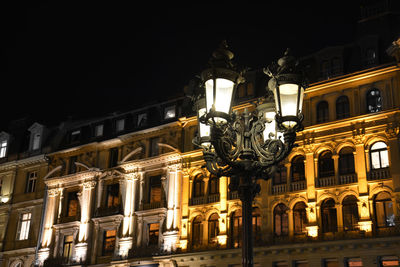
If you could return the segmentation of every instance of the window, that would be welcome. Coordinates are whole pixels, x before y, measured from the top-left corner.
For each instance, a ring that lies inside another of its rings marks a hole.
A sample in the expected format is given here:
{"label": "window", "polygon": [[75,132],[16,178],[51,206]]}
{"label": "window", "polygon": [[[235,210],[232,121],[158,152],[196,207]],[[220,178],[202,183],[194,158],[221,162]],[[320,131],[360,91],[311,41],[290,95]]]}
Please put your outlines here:
{"label": "window", "polygon": [[287,236],[289,231],[288,230],[288,213],[287,215],[288,208],[283,203],[277,205],[274,209],[273,213],[274,219],[274,234],[277,236]]}
{"label": "window", "polygon": [[66,235],[68,236],[64,236],[63,251],[63,258],[66,259],[70,259],[72,255],[73,237],[72,235]]}
{"label": "window", "polygon": [[36,150],[40,148],[40,143],[41,135],[40,133],[36,133],[33,135],[32,146],[32,150]]}
{"label": "window", "polygon": [[145,113],[140,113],[142,114],[138,114],[137,125],[138,127],[142,127],[147,125],[147,114]]}
{"label": "window", "polygon": [[214,194],[218,194],[219,192],[219,180],[217,176],[213,175],[211,175],[211,177],[209,179],[209,193],[210,195]]}
{"label": "window", "polygon": [[120,119],[116,121],[116,132],[119,132],[124,130],[125,128],[125,119]]}
{"label": "window", "polygon": [[102,255],[105,256],[111,256],[113,253],[115,248],[116,240],[116,230],[107,230],[105,231],[104,232],[103,247],[103,251]]}
{"label": "window", "polygon": [[148,245],[151,246],[157,246],[159,241],[159,227],[160,227],[159,223],[150,223],[149,225],[148,223],[149,233],[149,240]]}
{"label": "window", "polygon": [[396,256],[383,256],[385,257],[380,257],[380,265],[378,266],[400,266],[400,262],[398,257]]}
{"label": "window", "polygon": [[118,148],[111,148],[110,151],[109,164],[109,168],[110,168],[114,167],[118,165],[118,155],[119,153]]}
{"label": "window", "polygon": [[238,86],[238,96],[239,98],[248,97],[254,96],[254,86],[252,82],[247,82],[249,83],[243,83]]}
{"label": "window", "polygon": [[76,161],[77,163],[77,156],[72,156],[71,158],[70,156],[69,163],[69,174],[75,173],[77,171],[77,167],[75,163]]}
{"label": "window", "polygon": [[379,169],[389,167],[389,163],[387,145],[383,142],[375,142],[371,147],[370,151],[370,155],[371,165],[372,169]]}
{"label": "window", "polygon": [[164,119],[168,119],[175,118],[176,114],[176,109],[174,104],[173,106],[169,106],[164,109]]}
{"label": "window", "polygon": [[35,189],[37,178],[37,172],[35,171],[31,172],[30,171],[27,175],[27,177],[25,193],[30,193],[35,191]]}
{"label": "window", "polygon": [[217,237],[219,233],[219,217],[217,213],[215,213],[211,215],[208,221],[208,239],[210,244],[217,244]]}
{"label": "window", "polygon": [[347,258],[346,261],[346,267],[350,267],[363,266],[363,264],[361,258]]}
{"label": "window", "polygon": [[322,203],[321,208],[322,231],[324,233],[333,232],[337,232],[337,213],[334,200],[332,199],[327,199]]}
{"label": "window", "polygon": [[158,176],[154,176],[150,177],[150,182],[149,199],[149,203],[152,203],[161,202],[161,177],[159,174]]}
{"label": "window", "polygon": [[367,113],[373,113],[378,112],[382,110],[382,100],[380,91],[377,89],[371,89],[367,94]]}
{"label": "window", "polygon": [[273,185],[285,184],[286,183],[287,175],[287,169],[285,165],[283,164],[279,164],[273,178]]}
{"label": "window", "polygon": [[319,178],[329,177],[334,176],[334,162],[332,158],[332,153],[329,151],[323,151],[319,156],[318,164]]}
{"label": "window", "polygon": [[69,217],[74,217],[78,215],[78,210],[79,206],[78,199],[78,192],[76,191],[72,192],[68,192],[67,197],[67,203],[66,216]]}
{"label": "window", "polygon": [[112,185],[107,185],[106,198],[106,207],[115,207],[119,205],[120,204],[119,191],[119,184],[110,184]]}
{"label": "window", "polygon": [[323,123],[328,121],[329,117],[329,115],[328,102],[324,101],[322,101],[318,103],[317,108],[317,123]]}
{"label": "window", "polygon": [[253,207],[252,216],[252,224],[254,240],[256,243],[261,241],[262,240],[261,229],[261,213],[259,208],[257,207]]}
{"label": "window", "polygon": [[150,156],[157,156],[159,153],[159,148],[158,144],[159,142],[159,138],[157,137],[153,138],[151,138],[150,141]]}
{"label": "window", "polygon": [[368,65],[372,65],[376,63],[376,60],[377,58],[375,49],[371,48],[369,48],[368,50],[367,48],[366,55],[366,64]]}
{"label": "window", "polygon": [[27,240],[29,236],[29,233],[31,221],[31,213],[22,213],[20,216],[17,234],[17,240]]}
{"label": "window", "polygon": [[343,95],[338,98],[336,102],[336,118],[338,119],[342,119],[347,118],[350,116],[349,105],[349,101],[348,97]]}
{"label": "window", "polygon": [[309,265],[307,261],[303,260],[297,260],[299,261],[295,261],[294,264],[295,267],[309,267]]}
{"label": "window", "polygon": [[7,147],[7,140],[2,140],[0,143],[0,158],[2,158],[6,157]]}
{"label": "window", "polygon": [[339,263],[337,259],[324,259],[324,265],[322,266],[327,267],[339,267]]}
{"label": "window", "polygon": [[343,227],[345,231],[354,230],[356,230],[358,226],[359,217],[358,212],[357,198],[354,196],[347,196],[343,201],[342,205],[343,221]]}
{"label": "window", "polygon": [[75,142],[79,142],[80,138],[81,131],[80,130],[76,130],[72,132],[71,133],[70,137],[70,141],[71,143]]}
{"label": "window", "polygon": [[103,133],[104,125],[102,124],[98,125],[96,125],[95,128],[95,137],[103,136]]}
{"label": "window", "polygon": [[292,180],[293,182],[305,180],[305,174],[304,157],[300,155],[293,158],[291,166],[291,172]]}
{"label": "window", "polygon": [[381,192],[375,197],[374,204],[375,213],[376,227],[381,228],[395,226],[395,220],[394,222],[395,216],[393,210],[393,203],[391,198],[389,194],[385,192]]}
{"label": "window", "polygon": [[306,204],[303,202],[299,202],[294,206],[293,211],[294,232],[296,234],[302,234],[306,232],[307,219],[306,210]]}
{"label": "window", "polygon": [[242,214],[241,216],[242,211],[241,210],[237,210],[232,214],[231,219],[231,224],[230,222],[231,228],[231,245],[233,248],[237,248],[242,246]]}
{"label": "window", "polygon": [[201,225],[202,221],[200,216],[198,216],[194,218],[192,224],[192,246],[195,248],[201,246],[202,241],[201,232]]}
{"label": "window", "polygon": [[339,153],[339,173],[340,175],[353,174],[355,173],[354,156],[354,151],[353,149],[349,147],[344,147],[346,148],[341,149]]}
{"label": "window", "polygon": [[198,175],[194,178],[193,189],[193,197],[197,197],[204,196],[204,184],[203,177],[202,175]]}

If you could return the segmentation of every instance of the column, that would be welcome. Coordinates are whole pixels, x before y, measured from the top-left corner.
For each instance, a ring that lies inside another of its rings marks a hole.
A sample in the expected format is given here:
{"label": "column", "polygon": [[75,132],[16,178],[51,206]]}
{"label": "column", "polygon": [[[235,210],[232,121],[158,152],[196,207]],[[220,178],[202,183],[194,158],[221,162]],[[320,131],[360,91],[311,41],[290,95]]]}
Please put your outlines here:
{"label": "column", "polygon": [[335,180],[335,184],[338,185],[340,184],[339,177],[340,179],[339,174],[339,155],[335,154],[336,155],[332,155],[332,158],[334,162],[334,168]]}
{"label": "column", "polygon": [[223,176],[219,178],[219,184],[220,200],[220,204],[219,225],[219,235],[217,236],[218,244],[222,247],[226,247],[228,237],[227,236],[227,191],[228,193],[227,185],[228,187],[227,181],[227,177]]}
{"label": "column", "polygon": [[393,131],[390,135],[387,130],[388,141],[389,159],[390,172],[393,182],[394,191],[396,192],[400,192],[400,164],[398,164],[400,161],[400,150],[398,138],[397,134],[397,131]]}
{"label": "column", "polygon": [[356,146],[355,156],[354,161],[355,159],[355,169],[358,178],[359,194],[362,195],[368,194],[367,175],[367,170],[365,154],[364,143],[360,141],[356,143],[355,148]]}
{"label": "column", "polygon": [[339,203],[335,203],[335,206],[337,214],[337,221],[338,231],[343,231],[343,220],[342,205]]}
{"label": "column", "polygon": [[314,163],[314,154],[312,151],[308,151],[306,154],[305,167],[305,171],[307,190],[307,196],[309,200],[314,200],[315,198],[315,175],[316,169],[315,165],[318,164],[317,159],[316,159]]}
{"label": "column", "polygon": [[372,223],[370,211],[370,207],[369,199],[368,195],[362,195],[364,196],[359,196],[358,207],[358,209],[360,221],[358,222],[359,228],[361,231],[370,232],[372,231]]}
{"label": "column", "polygon": [[186,169],[186,171],[182,173],[182,197],[181,199],[182,203],[181,218],[180,238],[179,245],[181,249],[181,250],[185,251],[187,249],[188,241],[188,222],[189,210],[188,208],[189,204],[190,188],[189,184],[191,184],[190,182],[190,178],[189,174]]}
{"label": "column", "polygon": [[289,162],[290,163],[286,163],[285,166],[287,175],[286,176],[286,192],[292,191],[291,190],[290,186],[291,180],[291,163]]}
{"label": "column", "polygon": [[306,227],[308,236],[313,237],[317,237],[318,235],[318,231],[317,212],[316,202],[314,201],[307,203],[308,207],[307,206],[306,210],[308,221],[308,226]]}

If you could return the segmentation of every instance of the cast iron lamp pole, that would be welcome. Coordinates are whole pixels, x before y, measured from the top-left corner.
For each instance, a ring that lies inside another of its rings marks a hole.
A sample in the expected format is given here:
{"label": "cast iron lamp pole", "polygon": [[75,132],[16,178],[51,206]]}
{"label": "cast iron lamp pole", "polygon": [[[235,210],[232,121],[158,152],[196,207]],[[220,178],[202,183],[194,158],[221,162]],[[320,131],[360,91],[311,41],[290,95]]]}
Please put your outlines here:
{"label": "cast iron lamp pole", "polygon": [[228,189],[238,191],[242,206],[243,235],[242,240],[242,263],[244,267],[253,267],[252,206],[255,195],[261,190],[256,179],[267,180],[275,173],[277,166],[290,152],[294,146],[297,131],[301,130],[303,117],[301,112],[305,85],[304,78],[297,66],[297,62],[287,51],[277,64],[271,64],[264,72],[271,77],[268,86],[266,96],[257,102],[255,111],[251,112],[246,109],[240,114],[231,110],[232,100],[237,85],[244,81],[242,73],[237,71],[235,66],[232,62],[233,55],[224,41],[220,48],[215,51],[209,62],[210,67],[202,72],[201,77],[206,92],[197,96],[196,106],[198,113],[199,135],[192,141],[203,148],[204,159],[209,172],[219,177],[224,176],[232,177]]}

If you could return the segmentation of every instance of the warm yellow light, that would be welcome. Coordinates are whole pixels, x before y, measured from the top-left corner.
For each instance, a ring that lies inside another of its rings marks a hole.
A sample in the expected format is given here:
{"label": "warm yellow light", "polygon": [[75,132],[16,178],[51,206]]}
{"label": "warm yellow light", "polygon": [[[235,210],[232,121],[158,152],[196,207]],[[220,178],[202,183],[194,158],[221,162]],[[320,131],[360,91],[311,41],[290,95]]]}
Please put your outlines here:
{"label": "warm yellow light", "polygon": [[372,231],[372,222],[370,221],[360,221],[362,222],[358,222],[359,228],[361,231],[370,232]]}
{"label": "warm yellow light", "polygon": [[[199,133],[201,138],[204,137],[209,137],[210,135],[210,126],[203,123],[199,122]],[[199,114],[199,118],[205,115],[206,113],[206,108],[202,108],[198,110]],[[204,142],[206,143],[201,144],[207,146],[211,144],[208,142]]]}
{"label": "warm yellow light", "polygon": [[308,236],[313,237],[317,237],[318,235],[318,226],[307,226],[306,228]]}
{"label": "warm yellow light", "polygon": [[207,111],[209,111],[212,107],[214,105],[215,110],[221,112],[228,114],[230,108],[232,97],[234,85],[232,81],[226,79],[218,78],[216,79],[215,104],[214,101],[214,83],[213,79],[207,80],[205,84],[206,90],[206,99]]}
{"label": "warm yellow light", "polygon": [[226,245],[227,243],[227,235],[218,235],[217,238],[218,244],[222,246]]}
{"label": "warm yellow light", "polygon": [[[275,96],[276,106],[278,109],[281,108],[280,112],[282,117],[289,116],[298,116],[298,111],[302,110],[303,99],[304,93],[304,88],[301,86],[299,91],[299,85],[295,84],[288,83],[286,84],[279,85],[279,97],[275,89]],[[282,123],[286,127],[290,128],[296,125],[296,122],[292,121],[286,121]],[[300,94],[300,98],[298,103],[298,94]],[[279,107],[279,99],[281,105]],[[296,105],[299,104],[299,106]]]}

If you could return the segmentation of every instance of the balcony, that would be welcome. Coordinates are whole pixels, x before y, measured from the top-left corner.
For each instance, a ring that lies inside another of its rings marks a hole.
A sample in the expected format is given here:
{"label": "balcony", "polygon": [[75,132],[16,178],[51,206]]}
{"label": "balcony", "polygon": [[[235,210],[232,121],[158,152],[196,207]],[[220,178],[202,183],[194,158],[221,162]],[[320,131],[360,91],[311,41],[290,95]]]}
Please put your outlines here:
{"label": "balcony", "polygon": [[346,184],[357,183],[358,179],[357,178],[357,174],[355,173],[351,174],[344,174],[339,176],[339,184]]}
{"label": "balcony", "polygon": [[330,177],[325,177],[316,179],[316,187],[326,187],[335,185],[335,176],[328,176]]}
{"label": "balcony", "polygon": [[272,188],[272,194],[279,194],[287,192],[287,184],[279,184],[277,185],[273,185]]}
{"label": "balcony", "polygon": [[302,181],[291,182],[290,186],[290,190],[293,191],[298,191],[305,190],[306,188],[306,180],[300,180]]}
{"label": "balcony", "polygon": [[206,204],[215,203],[220,201],[220,194],[218,193],[216,194],[212,194],[204,196],[192,197],[190,200],[190,205],[199,205]]}
{"label": "balcony", "polygon": [[116,205],[118,206],[104,207],[100,207],[95,210],[94,217],[102,217],[114,215],[119,214],[121,214],[122,210],[122,206],[120,205]]}
{"label": "balcony", "polygon": [[151,202],[149,203],[144,203],[143,206],[143,210],[157,209],[158,208],[165,207],[164,203],[162,202]]}
{"label": "balcony", "polygon": [[229,191],[228,196],[229,200],[239,199],[239,196],[238,191]]}
{"label": "balcony", "polygon": [[376,180],[387,179],[391,177],[389,168],[382,168],[380,169],[374,169],[370,171],[367,179],[370,180]]}

